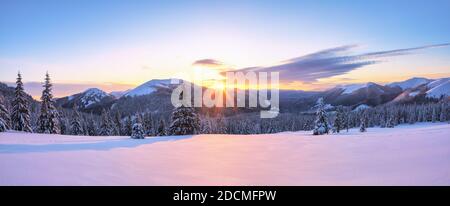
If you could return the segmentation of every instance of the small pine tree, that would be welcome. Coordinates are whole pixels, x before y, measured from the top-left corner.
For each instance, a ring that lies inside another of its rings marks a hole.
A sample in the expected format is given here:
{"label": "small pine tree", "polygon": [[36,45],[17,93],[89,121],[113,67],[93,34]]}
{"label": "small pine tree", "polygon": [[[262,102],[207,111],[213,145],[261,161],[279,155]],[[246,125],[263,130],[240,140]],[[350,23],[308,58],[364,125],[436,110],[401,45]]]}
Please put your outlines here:
{"label": "small pine tree", "polygon": [[24,91],[21,75],[19,71],[16,83],[15,94],[14,101],[13,99],[12,105],[13,105],[11,117],[12,125],[12,129],[19,131],[32,132],[32,130],[30,124],[30,115],[28,102],[26,98],[26,94]]}
{"label": "small pine tree", "polygon": [[157,133],[156,135],[159,136],[165,136],[166,134],[166,132],[165,123],[163,119],[160,119],[158,128]]}
{"label": "small pine tree", "polygon": [[73,110],[73,114],[70,126],[71,126],[71,134],[74,135],[82,135],[84,134],[83,131],[80,121],[80,115],[77,109],[76,105],[74,105]]}
{"label": "small pine tree", "polygon": [[432,118],[431,119],[433,123],[435,123],[437,119],[437,113],[435,107],[433,107],[432,114]]}
{"label": "small pine tree", "polygon": [[328,133],[330,128],[329,127],[326,113],[325,108],[325,106],[323,98],[319,98],[316,105],[317,109],[316,113],[316,117],[315,126],[313,132],[314,135],[319,135],[326,134]]}
{"label": "small pine tree", "polygon": [[42,91],[41,102],[41,108],[40,113],[37,124],[37,132],[40,133],[55,134],[59,134],[61,133],[60,128],[60,123],[58,117],[58,112],[54,106],[52,91],[52,85],[50,81],[50,77],[48,73],[46,73],[45,81],[44,86],[43,84],[44,90]]}
{"label": "small pine tree", "polygon": [[446,110],[446,108],[443,102],[441,105],[441,110],[439,120],[441,122],[445,122],[446,120],[445,116]]}
{"label": "small pine tree", "polygon": [[187,135],[196,134],[201,131],[200,130],[200,120],[198,116],[195,112],[193,108],[189,107],[180,106],[173,111],[171,119],[171,124],[167,132],[171,135]]}
{"label": "small pine tree", "polygon": [[5,106],[3,96],[0,95],[0,132],[3,132],[9,129],[10,129],[10,116],[8,111]]}
{"label": "small pine tree", "polygon": [[144,129],[142,123],[141,123],[142,121],[139,114],[138,116],[137,114],[136,121],[132,127],[132,131],[131,138],[134,139],[144,139],[144,135],[145,135]]}

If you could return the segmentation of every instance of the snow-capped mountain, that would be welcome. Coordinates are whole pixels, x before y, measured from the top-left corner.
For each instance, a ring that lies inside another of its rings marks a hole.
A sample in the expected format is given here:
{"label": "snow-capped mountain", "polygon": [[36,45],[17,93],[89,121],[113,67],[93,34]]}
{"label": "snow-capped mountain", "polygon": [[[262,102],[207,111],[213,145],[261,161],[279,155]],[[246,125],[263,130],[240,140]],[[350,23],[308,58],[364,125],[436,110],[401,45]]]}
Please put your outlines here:
{"label": "snow-capped mountain", "polygon": [[118,99],[118,98],[122,97],[122,96],[132,90],[130,89],[123,91],[115,91],[108,93],[111,95]]}
{"label": "snow-capped mountain", "polygon": [[97,105],[108,103],[114,100],[116,98],[115,97],[99,89],[95,88],[90,88],[83,92],[66,97],[60,98],[56,100],[57,105],[59,105],[65,108],[72,108],[75,104],[79,110],[86,110],[94,108]]}
{"label": "snow-capped mountain", "polygon": [[450,78],[442,78],[429,83],[430,84],[427,84],[428,91],[426,92],[426,96],[432,98],[439,98],[443,96],[449,97],[450,95]]}
{"label": "snow-capped mountain", "polygon": [[409,89],[417,87],[421,85],[427,84],[434,81],[426,78],[415,77],[404,81],[391,83],[385,86],[394,87],[398,86],[403,90]]}
{"label": "snow-capped mountain", "polygon": [[325,102],[330,103],[333,105],[339,105],[352,106],[356,105],[365,104],[370,106],[374,106],[385,103],[393,99],[402,92],[401,88],[397,87],[389,87],[380,85],[375,83],[370,82],[365,84],[359,84],[343,85],[339,86],[327,91],[325,91],[323,95],[325,99]]}
{"label": "snow-capped mountain", "polygon": [[151,94],[156,91],[160,88],[168,88],[181,82],[181,80],[177,79],[155,79],[147,82],[127,92],[122,96],[127,97],[132,97],[146,95]]}

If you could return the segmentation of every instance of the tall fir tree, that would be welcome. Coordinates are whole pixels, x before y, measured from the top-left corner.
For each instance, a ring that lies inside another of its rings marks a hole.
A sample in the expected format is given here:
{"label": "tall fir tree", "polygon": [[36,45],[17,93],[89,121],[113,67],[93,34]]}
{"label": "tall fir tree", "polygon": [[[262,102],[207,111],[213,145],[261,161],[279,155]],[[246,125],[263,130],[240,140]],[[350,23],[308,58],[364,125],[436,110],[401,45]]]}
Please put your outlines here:
{"label": "tall fir tree", "polygon": [[132,127],[132,131],[131,138],[134,139],[143,139],[145,138],[145,134],[144,129],[142,123],[142,119],[140,115],[138,114],[136,117],[135,122]]}
{"label": "tall fir tree", "polygon": [[366,132],[367,130],[367,126],[368,126],[367,124],[368,120],[367,115],[367,111],[363,111],[360,118],[360,132]]}
{"label": "tall fir tree", "polygon": [[146,112],[143,117],[143,122],[142,122],[144,129],[145,134],[148,136],[150,136],[154,134],[153,127],[153,120],[152,116],[150,112]]}
{"label": "tall fir tree", "polygon": [[336,115],[333,126],[334,126],[334,131],[338,133],[343,129],[345,124],[344,119],[344,110],[342,106],[338,106],[336,110]]}
{"label": "tall fir tree", "polygon": [[160,119],[157,132],[156,135],[159,136],[165,136],[166,134],[166,132],[165,123],[163,119]]}
{"label": "tall fir tree", "polygon": [[4,99],[2,95],[0,95],[0,132],[3,132],[9,129],[10,129],[10,116],[8,111],[5,105],[5,103]]}
{"label": "tall fir tree", "polygon": [[87,135],[92,136],[96,136],[97,134],[97,127],[95,121],[94,121],[92,113],[91,113],[87,119],[87,130],[86,128],[87,132],[86,130]]}
{"label": "tall fir tree", "polygon": [[19,71],[16,83],[15,93],[14,101],[13,99],[12,105],[13,105],[11,117],[12,125],[12,129],[15,130],[19,131],[32,132],[32,129],[30,125],[30,115],[28,102],[26,98],[26,94],[24,91],[21,75]]}
{"label": "tall fir tree", "polygon": [[74,135],[82,135],[84,134],[82,126],[80,120],[81,120],[80,115],[77,109],[77,106],[75,105],[74,104],[72,117],[71,124],[71,134]]}
{"label": "tall fir tree", "polygon": [[325,109],[325,104],[323,98],[319,98],[316,105],[317,109],[316,114],[316,119],[314,128],[313,133],[315,135],[320,135],[329,133],[329,127],[328,120]]}
{"label": "tall fir tree", "polygon": [[44,90],[42,91],[41,102],[41,108],[40,113],[37,124],[37,132],[40,133],[55,134],[59,134],[61,133],[60,128],[60,123],[58,117],[58,112],[55,107],[54,104],[52,92],[52,86],[48,72],[46,74],[45,81],[44,86],[43,84]]}
{"label": "tall fir tree", "polygon": [[99,133],[97,133],[101,136],[111,136],[113,132],[112,129],[111,123],[111,119],[108,112],[106,110],[102,110],[101,120],[101,124],[99,129]]}
{"label": "tall fir tree", "polygon": [[193,108],[189,107],[180,106],[180,107],[174,109],[174,110],[171,117],[171,124],[168,130],[168,134],[171,135],[187,135],[196,134],[200,132],[200,120],[197,114],[194,110]]}
{"label": "tall fir tree", "polygon": [[113,131],[114,135],[120,136],[121,134],[122,136],[122,126],[121,115],[119,111],[116,111],[115,116],[114,114],[113,125]]}

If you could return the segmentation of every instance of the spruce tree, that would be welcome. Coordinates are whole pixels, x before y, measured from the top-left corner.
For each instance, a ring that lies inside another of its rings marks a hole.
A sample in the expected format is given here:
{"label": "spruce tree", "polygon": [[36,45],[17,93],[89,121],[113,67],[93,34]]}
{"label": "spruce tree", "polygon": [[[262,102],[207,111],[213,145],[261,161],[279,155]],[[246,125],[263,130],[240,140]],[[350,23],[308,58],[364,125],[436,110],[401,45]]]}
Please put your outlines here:
{"label": "spruce tree", "polygon": [[125,121],[123,129],[123,135],[130,136],[132,132],[132,128],[133,124],[130,116],[128,116]]}
{"label": "spruce tree", "polygon": [[158,129],[156,135],[159,136],[165,136],[166,134],[166,132],[165,123],[163,119],[160,119]]}
{"label": "spruce tree", "polygon": [[180,107],[174,109],[174,110],[171,117],[171,124],[168,130],[169,135],[189,135],[196,134],[200,132],[200,120],[193,108],[189,107],[180,106]]}
{"label": "spruce tree", "polygon": [[135,122],[132,127],[132,131],[131,138],[134,139],[144,139],[144,136],[145,134],[140,115],[136,115],[136,119]]}
{"label": "spruce tree", "polygon": [[334,127],[334,131],[338,133],[344,128],[344,113],[343,108],[342,106],[338,106],[336,111],[336,115],[335,120],[333,125]]}
{"label": "spruce tree", "polygon": [[145,134],[148,136],[150,136],[154,134],[153,129],[153,120],[152,116],[150,112],[148,112],[144,114],[143,121],[142,123],[144,128]]}
{"label": "spruce tree", "polygon": [[83,129],[80,122],[80,115],[77,109],[76,105],[74,105],[73,109],[73,113],[71,123],[71,134],[74,135],[83,135]]}
{"label": "spruce tree", "polygon": [[0,95],[0,132],[3,132],[9,129],[10,129],[10,116],[8,110],[6,108],[3,96]]}
{"label": "spruce tree", "polygon": [[112,135],[112,131],[111,122],[109,114],[106,110],[103,109],[102,111],[101,120],[101,124],[99,130],[99,135],[102,136],[110,136]]}
{"label": "spruce tree", "polygon": [[19,71],[16,83],[15,93],[14,101],[13,99],[12,105],[13,105],[11,117],[12,125],[12,129],[15,130],[19,131],[32,132],[32,130],[30,124],[30,115],[28,102],[26,98],[26,94],[24,91],[21,75]]}
{"label": "spruce tree", "polygon": [[316,105],[317,109],[316,113],[316,117],[315,126],[313,131],[313,135],[319,135],[326,134],[328,133],[330,128],[329,129],[328,121],[325,109],[325,104],[323,98],[319,98]]}
{"label": "spruce tree", "polygon": [[360,132],[366,132],[367,130],[367,114],[365,110],[361,115],[360,120]]}
{"label": "spruce tree", "polygon": [[97,134],[97,130],[96,123],[94,121],[93,116],[91,113],[90,115],[87,119],[87,130],[86,128],[87,132],[86,130],[87,135],[92,136],[96,136]]}
{"label": "spruce tree", "polygon": [[114,135],[120,136],[121,134],[122,136],[122,128],[121,115],[119,111],[118,110],[115,114],[113,122],[114,126],[113,124],[114,127],[113,132],[114,130]]}
{"label": "spruce tree", "polygon": [[37,124],[37,132],[40,133],[55,134],[59,134],[61,133],[60,128],[60,123],[58,117],[58,112],[55,107],[54,104],[52,92],[52,85],[50,81],[50,77],[48,73],[46,73],[45,81],[44,86],[43,84],[44,90],[42,91],[41,102],[41,108],[40,113]]}

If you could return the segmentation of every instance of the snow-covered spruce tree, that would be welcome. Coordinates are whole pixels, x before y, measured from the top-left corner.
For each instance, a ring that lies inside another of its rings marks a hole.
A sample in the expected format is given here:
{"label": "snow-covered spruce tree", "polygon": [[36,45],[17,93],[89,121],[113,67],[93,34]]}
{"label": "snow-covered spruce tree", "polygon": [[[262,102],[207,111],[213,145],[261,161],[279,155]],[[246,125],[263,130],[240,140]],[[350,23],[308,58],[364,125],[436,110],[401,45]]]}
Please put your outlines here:
{"label": "snow-covered spruce tree", "polygon": [[180,106],[180,107],[174,109],[174,110],[171,117],[171,124],[168,130],[168,134],[171,135],[187,135],[196,134],[200,132],[200,120],[193,108],[189,107]]}
{"label": "snow-covered spruce tree", "polygon": [[73,108],[73,112],[71,121],[70,126],[71,132],[69,132],[73,135],[84,135],[82,126],[80,122],[80,115],[77,109],[76,104]]}
{"label": "snow-covered spruce tree", "polygon": [[144,139],[145,134],[143,124],[142,126],[142,121],[140,115],[136,115],[136,119],[135,122],[132,127],[132,131],[131,138],[134,139]]}
{"label": "snow-covered spruce tree", "polygon": [[26,94],[24,91],[22,80],[20,72],[19,71],[16,83],[15,94],[14,101],[13,99],[12,106],[13,106],[11,115],[12,127],[13,130],[29,132],[33,132],[32,131],[30,124],[30,115],[28,102],[26,98]]}
{"label": "snow-covered spruce tree", "polygon": [[344,113],[343,108],[342,106],[338,106],[336,110],[336,115],[335,120],[333,125],[334,127],[334,131],[338,133],[344,128]]}
{"label": "snow-covered spruce tree", "polygon": [[441,122],[445,122],[446,120],[445,116],[446,112],[446,110],[445,103],[442,103],[441,105],[440,114],[439,121]]}
{"label": "snow-covered spruce tree", "polygon": [[87,122],[86,131],[85,131],[87,135],[92,136],[96,136],[97,134],[97,130],[96,123],[94,121],[93,116],[91,113],[87,119]]}
{"label": "snow-covered spruce tree", "polygon": [[44,90],[42,91],[41,102],[41,108],[39,117],[37,123],[37,132],[39,133],[56,134],[60,134],[60,125],[58,117],[58,112],[55,107],[54,105],[52,91],[52,85],[50,81],[50,77],[48,73],[46,73],[45,81],[44,86],[43,84]]}
{"label": "snow-covered spruce tree", "polygon": [[133,124],[130,116],[128,116],[125,121],[123,128],[123,135],[130,136],[132,132],[132,128]]}
{"label": "snow-covered spruce tree", "polygon": [[163,119],[160,119],[157,131],[156,136],[165,136],[166,134],[166,132],[165,123]]}
{"label": "snow-covered spruce tree", "polygon": [[366,132],[367,130],[367,121],[368,123],[367,116],[367,112],[365,111],[363,112],[362,113],[360,119],[360,132]]}
{"label": "snow-covered spruce tree", "polygon": [[0,132],[3,132],[9,129],[10,129],[10,116],[8,110],[6,109],[5,102],[3,96],[0,95]]}
{"label": "snow-covered spruce tree", "polygon": [[435,123],[437,119],[437,114],[436,109],[434,106],[432,110],[432,115],[431,120],[434,124]]}
{"label": "snow-covered spruce tree", "polygon": [[146,112],[143,117],[143,122],[142,122],[144,129],[146,135],[149,136],[153,135],[154,134],[153,125],[153,120],[152,116],[150,112]]}
{"label": "snow-covered spruce tree", "polygon": [[98,135],[103,136],[111,136],[113,132],[112,129],[110,117],[108,112],[104,109],[102,110],[101,119],[101,124],[99,130]]}
{"label": "snow-covered spruce tree", "polygon": [[122,128],[121,115],[119,111],[116,111],[115,116],[114,114],[113,125],[113,131],[114,135],[120,136],[121,134],[122,136]]}
{"label": "snow-covered spruce tree", "polygon": [[323,98],[319,98],[316,105],[317,109],[316,114],[316,119],[314,128],[313,133],[313,135],[319,135],[326,134],[328,133],[330,128],[329,127],[328,121],[325,109],[325,104]]}

